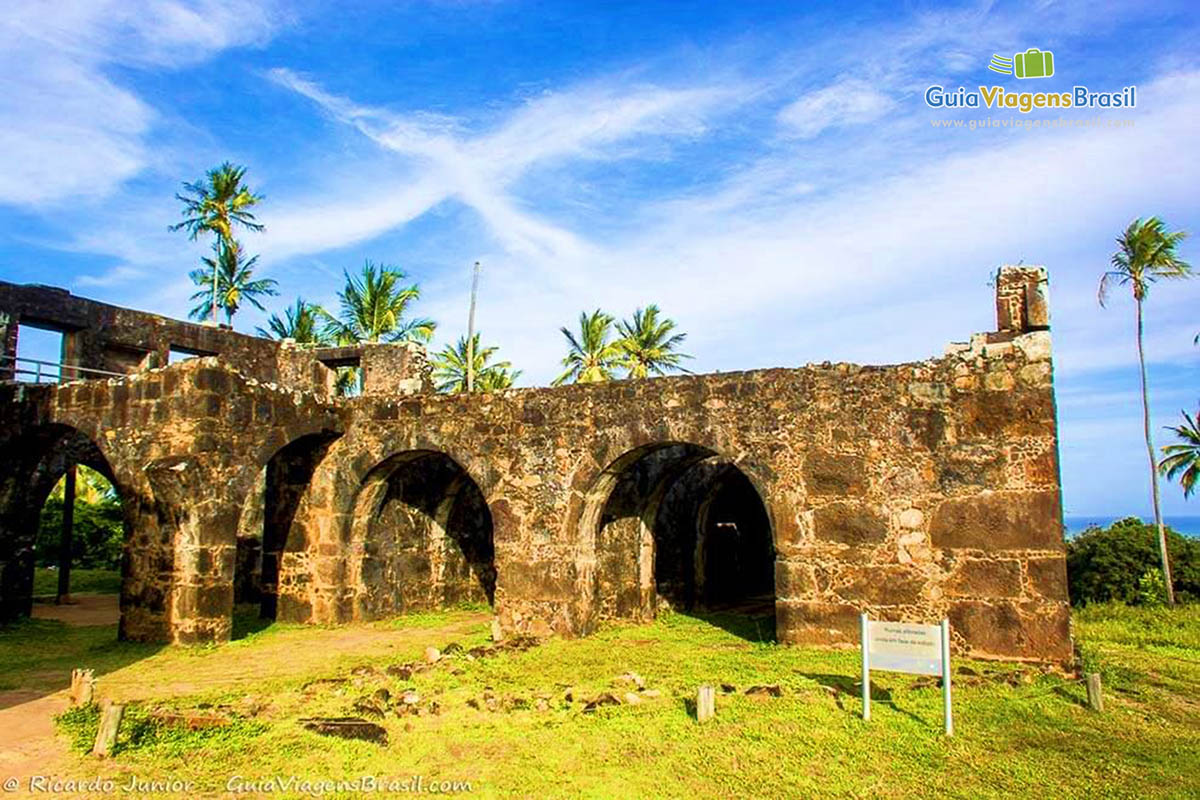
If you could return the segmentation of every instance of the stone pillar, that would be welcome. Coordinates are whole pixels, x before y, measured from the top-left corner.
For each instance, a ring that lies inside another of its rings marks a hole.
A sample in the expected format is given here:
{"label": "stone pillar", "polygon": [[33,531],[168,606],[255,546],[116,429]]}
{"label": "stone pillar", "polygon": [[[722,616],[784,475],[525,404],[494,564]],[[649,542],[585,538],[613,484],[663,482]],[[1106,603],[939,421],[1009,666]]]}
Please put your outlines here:
{"label": "stone pillar", "polygon": [[14,377],[15,359],[17,354],[18,338],[18,331],[19,327],[17,318],[8,312],[0,311],[0,382],[10,380]]}
{"label": "stone pillar", "polygon": [[1049,329],[1048,278],[1046,268],[1039,266],[1002,266],[997,273],[995,287],[996,291],[997,331],[1019,333]]}

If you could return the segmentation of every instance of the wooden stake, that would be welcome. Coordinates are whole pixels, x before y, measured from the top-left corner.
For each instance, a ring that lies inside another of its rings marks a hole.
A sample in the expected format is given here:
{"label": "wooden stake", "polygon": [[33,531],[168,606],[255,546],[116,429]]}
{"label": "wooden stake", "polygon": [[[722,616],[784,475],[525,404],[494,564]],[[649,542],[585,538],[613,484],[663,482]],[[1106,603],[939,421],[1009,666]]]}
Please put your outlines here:
{"label": "wooden stake", "polygon": [[90,669],[76,669],[72,671],[70,693],[72,705],[83,706],[91,704],[94,698],[94,688],[95,682],[94,671]]}
{"label": "wooden stake", "polygon": [[698,691],[696,711],[698,722],[703,723],[707,721],[715,716],[715,688],[711,685],[701,685]]}
{"label": "wooden stake", "polygon": [[1101,681],[1101,677],[1099,673],[1087,673],[1086,678],[1088,701],[1092,710],[1099,712],[1103,712],[1104,708]]}
{"label": "wooden stake", "polygon": [[109,756],[114,748],[126,705],[109,702],[105,704],[102,710],[99,729],[92,753],[97,757],[104,758]]}

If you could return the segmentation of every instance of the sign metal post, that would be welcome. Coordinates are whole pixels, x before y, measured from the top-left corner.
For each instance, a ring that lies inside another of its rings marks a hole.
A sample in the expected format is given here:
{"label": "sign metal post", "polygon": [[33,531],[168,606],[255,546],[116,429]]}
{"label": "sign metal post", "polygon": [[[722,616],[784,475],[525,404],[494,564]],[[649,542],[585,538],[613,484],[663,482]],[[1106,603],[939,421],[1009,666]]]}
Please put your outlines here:
{"label": "sign metal post", "polygon": [[861,633],[862,697],[863,719],[869,721],[871,717],[870,676],[871,669],[937,676],[941,677],[944,709],[944,731],[947,736],[953,736],[950,641],[950,630],[948,618],[935,625],[872,621],[866,613],[860,615]]}

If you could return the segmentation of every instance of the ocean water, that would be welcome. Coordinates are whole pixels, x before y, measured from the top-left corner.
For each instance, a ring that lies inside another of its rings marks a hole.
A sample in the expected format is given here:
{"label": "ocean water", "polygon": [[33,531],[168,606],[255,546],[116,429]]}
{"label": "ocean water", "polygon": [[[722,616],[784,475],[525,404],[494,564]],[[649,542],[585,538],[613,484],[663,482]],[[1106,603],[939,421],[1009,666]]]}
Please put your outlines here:
{"label": "ocean water", "polygon": [[[1131,515],[1111,516],[1083,516],[1065,515],[1064,520],[1068,536],[1074,536],[1092,526],[1106,527],[1116,520]],[[1180,534],[1195,538],[1200,538],[1200,516],[1169,516],[1164,516],[1164,524]],[[1152,516],[1141,516],[1142,520],[1149,524],[1153,521]]]}

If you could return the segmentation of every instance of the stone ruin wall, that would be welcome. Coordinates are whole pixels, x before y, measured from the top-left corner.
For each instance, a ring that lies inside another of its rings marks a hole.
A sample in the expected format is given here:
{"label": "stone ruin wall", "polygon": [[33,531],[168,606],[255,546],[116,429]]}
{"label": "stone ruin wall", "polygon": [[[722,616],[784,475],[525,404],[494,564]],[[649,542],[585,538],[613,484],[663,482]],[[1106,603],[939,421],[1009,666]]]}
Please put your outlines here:
{"label": "stone ruin wall", "polygon": [[[264,496],[259,582],[276,587],[277,618],[320,623],[372,618],[492,594],[502,627],[535,633],[587,634],[605,617],[647,619],[658,608],[658,588],[704,577],[694,564],[672,565],[671,547],[657,547],[646,531],[663,515],[693,513],[656,476],[743,475],[761,499],[775,553],[774,588],[777,636],[787,643],[857,643],[859,611],[898,621],[951,618],[957,650],[979,656],[1064,662],[1071,656],[1045,273],[1041,268],[1004,268],[997,281],[998,332],[977,335],[936,360],[882,367],[837,364],[459,396],[429,394],[426,366],[391,351],[410,395],[375,391],[348,401],[256,380],[221,359],[198,359],[122,379],[36,387],[0,386],[0,446],[15,446],[59,425],[95,443],[126,501],[128,539],[121,631],[130,638],[189,642],[227,639],[237,573],[238,529],[254,518],[255,497]],[[51,474],[46,455],[33,448],[23,463],[5,465],[0,492],[0,562],[6,589],[0,604],[9,611],[24,602],[13,576],[26,568],[18,506],[41,502],[25,488],[33,471]],[[264,470],[285,474],[271,496],[262,480]],[[490,520],[492,558],[481,540]],[[425,458],[430,469],[406,469]]]}

